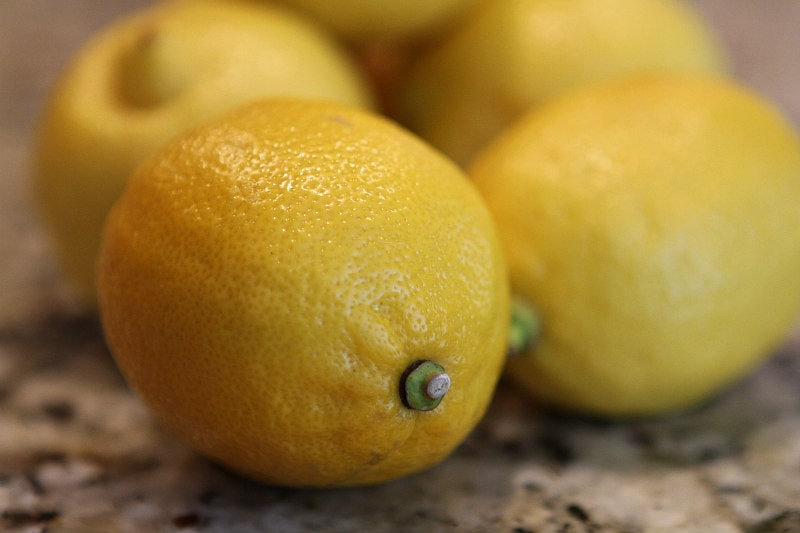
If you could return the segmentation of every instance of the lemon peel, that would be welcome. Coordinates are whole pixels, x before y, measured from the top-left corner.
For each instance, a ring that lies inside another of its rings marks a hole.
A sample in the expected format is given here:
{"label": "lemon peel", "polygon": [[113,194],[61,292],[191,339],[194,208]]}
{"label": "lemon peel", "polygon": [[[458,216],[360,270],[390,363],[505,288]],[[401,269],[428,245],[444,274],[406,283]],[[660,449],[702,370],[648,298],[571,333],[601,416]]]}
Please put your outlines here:
{"label": "lemon peel", "polygon": [[144,25],[132,36],[130,44],[122,49],[119,60],[116,67],[119,81],[119,93],[123,102],[135,107],[150,108],[161,105],[177,96],[191,84],[194,67],[193,55],[187,48],[188,43],[160,29],[156,21],[151,25]]}
{"label": "lemon peel", "polygon": [[242,108],[183,135],[140,166],[107,221],[98,266],[98,289],[103,326],[109,346],[124,376],[165,428],[207,457],[249,477],[281,486],[341,486],[380,483],[431,467],[449,455],[476,425],[487,409],[504,364],[510,307],[508,278],[497,233],[487,208],[462,170],[423,141],[379,115],[340,104],[291,99],[267,99]]}
{"label": "lemon peel", "polygon": [[469,172],[493,214],[505,250],[513,293],[534,304],[542,324],[538,340],[507,363],[507,376],[540,401],[564,410],[609,417],[651,416],[691,408],[745,377],[780,346],[800,316],[800,138],[793,124],[772,102],[732,79],[713,75],[664,73],[615,79],[578,89],[529,112],[481,152]]}

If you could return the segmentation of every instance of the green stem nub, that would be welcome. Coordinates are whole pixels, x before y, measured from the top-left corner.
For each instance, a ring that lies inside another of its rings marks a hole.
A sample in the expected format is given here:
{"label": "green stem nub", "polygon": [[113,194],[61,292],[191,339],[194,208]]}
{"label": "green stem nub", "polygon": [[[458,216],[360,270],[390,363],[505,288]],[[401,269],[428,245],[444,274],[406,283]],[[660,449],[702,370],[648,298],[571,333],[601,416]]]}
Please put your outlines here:
{"label": "green stem nub", "polygon": [[513,357],[521,354],[535,343],[541,332],[541,324],[537,313],[531,305],[516,298],[512,304],[511,322],[509,330],[508,343],[508,356]]}
{"label": "green stem nub", "polygon": [[400,378],[400,395],[404,405],[410,409],[428,411],[436,408],[450,388],[450,378],[441,365],[429,360],[418,360],[407,367]]}

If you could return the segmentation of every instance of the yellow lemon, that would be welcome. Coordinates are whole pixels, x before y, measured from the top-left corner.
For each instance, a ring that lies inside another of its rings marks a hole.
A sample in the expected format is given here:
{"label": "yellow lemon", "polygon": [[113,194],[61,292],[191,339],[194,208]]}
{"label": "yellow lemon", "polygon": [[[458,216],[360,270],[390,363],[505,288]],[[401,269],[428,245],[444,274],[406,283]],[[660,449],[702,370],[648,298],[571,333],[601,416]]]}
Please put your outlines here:
{"label": "yellow lemon", "polygon": [[459,163],[466,164],[475,152],[521,113],[567,90],[587,83],[635,72],[661,70],[724,72],[726,63],[722,46],[698,14],[681,0],[483,0],[457,24],[452,32],[421,55],[413,66],[393,112],[401,122],[441,149]]}
{"label": "yellow lemon", "polygon": [[348,41],[360,44],[379,42],[410,42],[435,33],[439,31],[478,0],[408,0],[398,1],[372,0],[345,0],[331,1],[309,0],[278,0],[282,3],[293,7],[307,14]]}
{"label": "yellow lemon", "polygon": [[445,458],[483,416],[504,362],[509,315],[508,278],[492,220],[477,192],[458,167],[412,135],[379,116],[339,104],[280,100],[255,103],[179,138],[138,170],[108,220],[99,261],[98,284],[102,319],[110,347],[125,376],[164,425],[202,453],[246,475],[273,485],[324,486],[378,483],[427,468]]}
{"label": "yellow lemon", "polygon": [[134,167],[176,134],[237,105],[263,96],[280,95],[327,99],[355,105],[371,106],[371,96],[354,61],[317,26],[284,10],[237,1],[173,0],[152,5],[117,22],[90,41],[73,59],[53,91],[42,117],[35,155],[36,173],[35,190],[47,228],[52,234],[57,254],[67,274],[90,304],[94,301],[94,266],[103,220]]}
{"label": "yellow lemon", "polygon": [[800,138],[783,116],[761,97],[731,81],[710,77],[679,75],[639,77],[598,84],[566,95],[528,114],[487,147],[477,158],[470,172],[496,220],[509,264],[512,289],[521,302],[536,309],[542,332],[526,351],[509,361],[508,375],[537,397],[555,406],[593,414],[629,416],[657,414],[693,406],[749,372],[786,338],[800,314]]}

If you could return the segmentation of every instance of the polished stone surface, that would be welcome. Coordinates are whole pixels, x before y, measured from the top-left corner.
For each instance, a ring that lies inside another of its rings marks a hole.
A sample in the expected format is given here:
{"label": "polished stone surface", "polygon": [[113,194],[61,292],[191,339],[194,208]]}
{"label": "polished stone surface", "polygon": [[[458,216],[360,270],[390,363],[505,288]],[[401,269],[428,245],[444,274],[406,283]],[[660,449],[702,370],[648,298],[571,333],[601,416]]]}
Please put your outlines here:
{"label": "polished stone surface", "polygon": [[[788,341],[765,366],[717,398],[693,412],[653,421],[609,423],[549,415],[504,384],[484,421],[451,458],[430,471],[379,487],[339,490],[289,490],[256,485],[213,466],[162,432],[122,381],[107,353],[95,318],[77,310],[60,279],[29,201],[27,160],[35,119],[46,91],[69,56],[89,34],[119,14],[145,3],[141,0],[0,0],[0,531],[66,533],[203,531],[233,533],[264,531],[471,532],[525,533],[586,532],[647,532],[766,533],[800,530],[800,332]],[[800,1],[696,0],[731,48],[738,78],[766,94],[800,124]]]}

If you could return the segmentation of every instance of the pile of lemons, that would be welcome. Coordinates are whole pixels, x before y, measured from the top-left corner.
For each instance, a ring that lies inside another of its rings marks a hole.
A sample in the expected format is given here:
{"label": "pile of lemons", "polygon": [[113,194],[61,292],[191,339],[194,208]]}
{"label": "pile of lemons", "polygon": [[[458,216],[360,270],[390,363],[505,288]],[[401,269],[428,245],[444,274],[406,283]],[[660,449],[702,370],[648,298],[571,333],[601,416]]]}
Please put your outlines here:
{"label": "pile of lemons", "polygon": [[36,196],[63,270],[87,305],[99,311],[110,350],[129,383],[167,429],[207,456],[251,478],[283,486],[341,486],[380,483],[431,467],[447,457],[483,417],[502,374],[550,408],[617,418],[662,415],[695,406],[748,373],[784,341],[800,314],[800,137],[772,103],[732,79],[722,46],[698,14],[680,0],[342,0],[162,0],[118,21],[86,44],[63,74],[45,106],[34,151]]}

